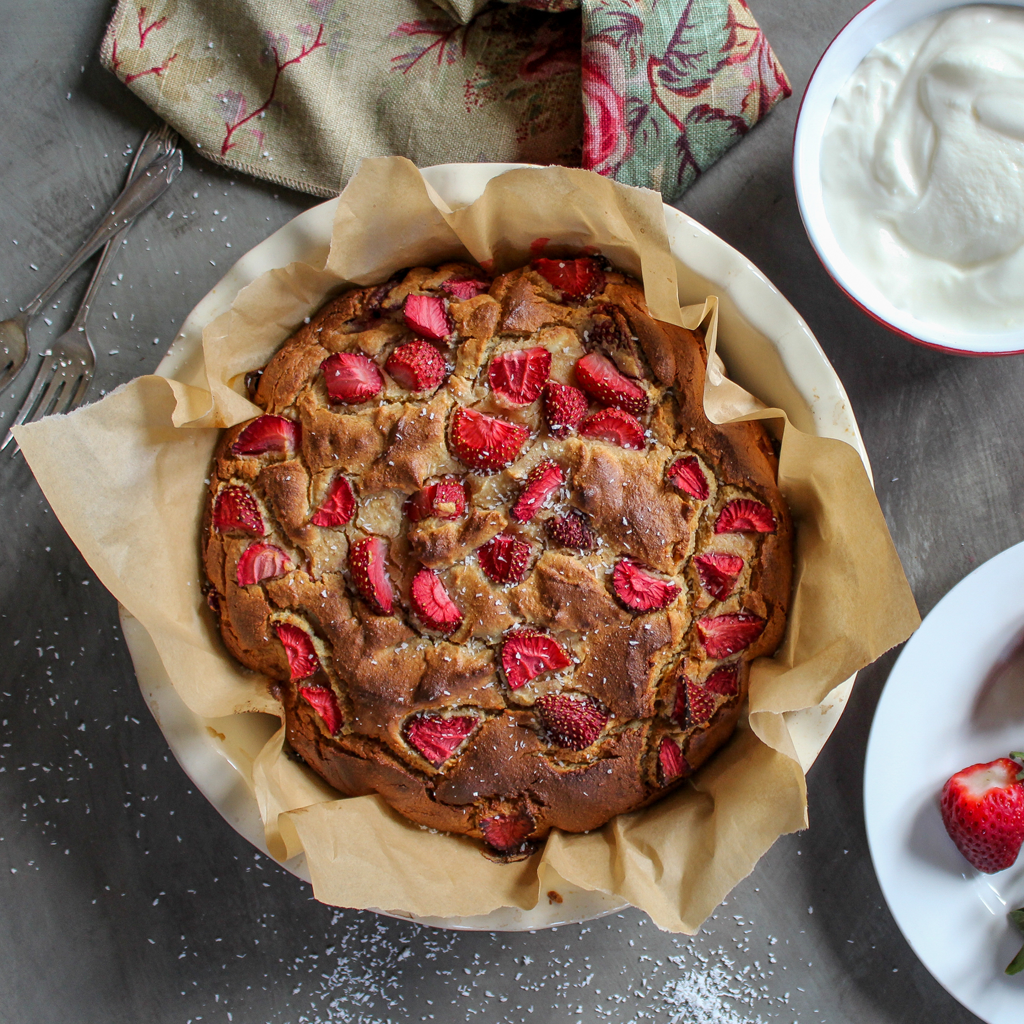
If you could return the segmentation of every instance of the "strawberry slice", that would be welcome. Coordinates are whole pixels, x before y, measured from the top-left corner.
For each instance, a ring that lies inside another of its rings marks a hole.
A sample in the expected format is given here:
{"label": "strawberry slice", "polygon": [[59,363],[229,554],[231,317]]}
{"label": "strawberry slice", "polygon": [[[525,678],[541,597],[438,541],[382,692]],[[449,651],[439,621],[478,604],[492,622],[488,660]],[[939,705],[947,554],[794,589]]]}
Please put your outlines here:
{"label": "strawberry slice", "polygon": [[522,448],[529,436],[529,430],[524,426],[481,413],[474,409],[460,406],[451,415],[450,448],[457,458],[472,469],[487,473],[494,472],[506,467],[518,458]]}
{"label": "strawberry slice", "polygon": [[577,361],[575,368],[576,379],[583,391],[602,404],[618,408],[635,416],[645,414],[650,406],[647,394],[641,387],[621,373],[610,359],[598,352],[594,351],[588,353]]}
{"label": "strawberry slice", "polygon": [[317,526],[327,528],[344,526],[352,519],[355,508],[355,498],[350,484],[346,477],[339,474],[331,484],[320,507],[311,519],[311,523]]}
{"label": "strawberry slice", "polygon": [[684,756],[680,747],[674,740],[667,736],[662,738],[659,748],[658,760],[662,785],[667,785],[678,778],[691,772],[691,767]]}
{"label": "strawberry slice", "polygon": [[406,727],[405,733],[407,742],[435,767],[439,767],[451,757],[478,725],[477,716],[457,716],[447,717],[437,714],[423,714],[413,718]]}
{"label": "strawberry slice", "polygon": [[537,708],[550,738],[559,746],[576,751],[581,751],[592,745],[603,730],[609,717],[591,697],[575,698],[566,694],[547,694],[537,699]]}
{"label": "strawberry slice", "polygon": [[450,278],[440,285],[440,289],[459,301],[465,301],[488,291],[490,286],[489,282],[472,278]]}
{"label": "strawberry slice", "polygon": [[432,516],[448,520],[458,519],[465,512],[467,501],[465,487],[461,481],[448,479],[431,484],[410,496],[405,503],[404,510],[410,521],[417,522]]}
{"label": "strawberry slice", "polygon": [[[941,792],[940,803],[941,816],[947,832],[963,856],[979,871],[992,874],[1014,865],[1024,840],[1024,784],[1020,780],[1024,775],[1019,764],[1009,758],[1001,758],[992,762],[972,765],[958,772],[948,779]],[[1024,757],[1021,753],[1013,753],[1014,758]]]}
{"label": "strawberry slice", "polygon": [[758,638],[765,628],[766,621],[752,614],[740,613],[703,618],[697,621],[698,632],[709,657],[717,659],[726,657],[746,648]]}
{"label": "strawberry slice", "polygon": [[232,452],[237,455],[246,456],[255,456],[270,452],[294,452],[301,444],[301,423],[277,415],[265,415],[257,418],[248,424],[238,436],[232,446]]}
{"label": "strawberry slice", "polygon": [[299,695],[311,705],[321,718],[331,735],[336,735],[345,721],[334,693],[329,687],[321,686],[299,688]]}
{"label": "strawberry slice", "polygon": [[215,530],[221,533],[245,533],[263,537],[266,532],[261,513],[255,497],[247,488],[239,486],[231,486],[223,489],[216,496],[212,517]]}
{"label": "strawberry slice", "polygon": [[588,406],[588,401],[582,391],[572,386],[549,381],[544,388],[543,406],[550,433],[557,438],[563,438],[569,435],[578,425],[586,413]]}
{"label": "strawberry slice", "polygon": [[686,494],[699,500],[706,500],[709,495],[709,485],[696,456],[690,456],[679,460],[672,464],[667,472],[667,477],[670,483]]}
{"label": "strawberry slice", "polygon": [[587,257],[570,260],[562,260],[542,258],[534,261],[530,266],[565,296],[577,300],[587,299],[603,290],[606,278],[597,260]]}
{"label": "strawberry slice", "polygon": [[737,694],[739,686],[738,681],[738,664],[724,665],[714,670],[705,681],[704,685],[708,691],[729,697]]}
{"label": "strawberry slice", "polygon": [[557,464],[549,459],[538,464],[528,475],[523,489],[516,503],[511,510],[511,516],[520,523],[529,522],[548,498],[558,490],[565,478],[564,470]]}
{"label": "strawberry slice", "polygon": [[512,351],[497,355],[491,362],[488,372],[488,380],[493,391],[512,405],[524,405],[534,402],[540,395],[548,378],[551,364],[551,353],[541,346],[529,349]]}
{"label": "strawberry slice", "polygon": [[640,564],[628,558],[620,560],[613,571],[612,578],[613,590],[621,602],[631,610],[641,612],[665,608],[680,594],[680,587],[664,580],[644,570]]}
{"label": "strawberry slice", "polygon": [[545,525],[548,534],[559,546],[585,551],[594,550],[597,544],[597,538],[587,523],[585,515],[578,510],[572,509],[566,514],[548,519]]}
{"label": "strawberry slice", "polygon": [[334,353],[326,358],[321,364],[329,399],[334,403],[350,405],[364,402],[380,393],[384,385],[383,377],[379,369],[371,359],[361,353]]}
{"label": "strawberry slice", "polygon": [[454,631],[462,622],[463,614],[451,599],[442,581],[435,572],[424,568],[419,571],[413,579],[411,586],[411,601],[413,609],[424,626],[447,635]]}
{"label": "strawberry slice", "polygon": [[515,630],[506,637],[501,650],[501,661],[509,687],[514,690],[519,688],[543,673],[562,669],[571,665],[571,660],[562,646],[550,635],[529,628]]}
{"label": "strawberry slice", "polygon": [[510,853],[522,848],[535,826],[534,818],[527,811],[523,810],[513,814],[499,814],[480,819],[478,824],[486,843],[501,853]]}
{"label": "strawberry slice", "polygon": [[587,417],[580,426],[579,433],[584,437],[602,441],[632,450],[643,450],[645,446],[643,427],[635,417],[618,408],[611,408],[602,410]]}
{"label": "strawberry slice", "polygon": [[519,583],[525,577],[531,556],[531,548],[528,543],[509,534],[499,534],[483,545],[476,551],[481,569],[489,579],[497,583]]}
{"label": "strawberry slice", "polygon": [[400,346],[393,351],[385,363],[385,369],[401,387],[416,392],[432,390],[443,380],[447,370],[444,359],[436,347],[427,341],[416,340]]}
{"label": "strawberry slice", "polygon": [[738,499],[730,502],[723,508],[716,521],[714,528],[716,534],[735,532],[773,533],[776,529],[776,521],[771,509],[763,503],[748,499]]}
{"label": "strawberry slice", "polygon": [[438,296],[420,295],[409,295],[406,299],[403,312],[406,324],[420,336],[437,341],[447,341],[452,333],[453,325],[447,312],[444,299]]}
{"label": "strawberry slice", "polygon": [[274,627],[280,641],[284,647],[290,670],[290,677],[292,681],[308,678],[320,670],[321,666],[310,635],[299,627],[289,623],[277,623]]}
{"label": "strawberry slice", "polygon": [[258,541],[249,545],[239,558],[236,569],[236,577],[239,586],[248,586],[266,579],[279,577],[291,571],[294,567],[288,555],[281,549],[271,544]]}
{"label": "strawberry slice", "polygon": [[710,552],[694,558],[699,579],[705,590],[718,600],[724,600],[732,593],[737,579],[745,564],[741,557],[725,553]]}
{"label": "strawberry slice", "polygon": [[704,686],[684,676],[678,685],[675,704],[672,717],[681,727],[685,728],[705,723],[710,720],[717,706],[716,696]]}
{"label": "strawberry slice", "polygon": [[386,569],[387,551],[385,543],[381,538],[371,536],[364,538],[350,546],[348,557],[348,567],[357,591],[372,608],[380,614],[391,614],[393,610],[394,600],[390,578]]}

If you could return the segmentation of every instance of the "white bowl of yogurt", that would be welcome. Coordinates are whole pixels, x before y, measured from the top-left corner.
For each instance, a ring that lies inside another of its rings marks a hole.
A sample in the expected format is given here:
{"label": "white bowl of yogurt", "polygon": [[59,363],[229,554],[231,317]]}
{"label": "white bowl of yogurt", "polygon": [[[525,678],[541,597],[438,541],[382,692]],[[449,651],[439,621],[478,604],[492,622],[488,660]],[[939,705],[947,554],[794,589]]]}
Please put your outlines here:
{"label": "white bowl of yogurt", "polygon": [[964,5],[953,0],[875,0],[849,22],[824,53],[808,84],[799,114],[794,145],[794,175],[798,203],[807,233],[827,271],[854,302],[888,327],[915,342],[963,354],[990,355],[1024,353],[1024,0],[997,5]]}

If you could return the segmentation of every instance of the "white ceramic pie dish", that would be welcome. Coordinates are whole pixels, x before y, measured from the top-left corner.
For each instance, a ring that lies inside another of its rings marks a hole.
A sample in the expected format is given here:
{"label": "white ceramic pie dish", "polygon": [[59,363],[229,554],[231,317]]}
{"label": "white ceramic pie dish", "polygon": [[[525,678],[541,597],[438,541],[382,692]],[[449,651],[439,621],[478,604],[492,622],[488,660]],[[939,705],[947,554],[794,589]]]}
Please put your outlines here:
{"label": "white ceramic pie dish", "polygon": [[[923,321],[894,306],[844,253],[826,216],[820,170],[821,145],[825,126],[837,95],[866,54],[878,44],[924,18],[964,4],[959,0],[873,0],[840,31],[822,56],[805,90],[795,130],[793,163],[796,194],[801,217],[810,240],[827,272],[854,303],[888,328],[919,344],[963,355],[1006,355],[1024,353],[1024,330],[970,332]],[[1007,6],[1024,6],[1024,0],[997,0]]]}
{"label": "white ceramic pie dish", "polygon": [[[670,249],[676,258],[682,305],[702,300],[709,293],[720,297],[719,350],[732,378],[770,405],[784,408],[794,424],[807,432],[843,440],[853,446],[870,472],[866,452],[845,391],[809,328],[779,292],[751,262],[692,219],[666,205]],[[264,715],[238,715],[225,719],[205,720],[188,710],[172,688],[150,638],[135,618],[122,609],[123,628],[143,695],[177,760],[198,788],[236,831],[267,854],[263,830],[251,784],[252,761],[277,727],[277,719]],[[336,199],[307,210],[243,256],[190,314],[156,373],[170,377],[186,378],[200,356],[203,327],[227,309],[240,289],[264,272],[296,261],[323,262],[328,250]],[[417,920],[440,927],[480,930],[528,930],[590,919],[623,908],[620,898],[553,883],[563,902],[542,901],[532,911],[504,908],[477,918]],[[841,714],[853,682],[852,678],[834,689],[821,707],[788,715],[804,770],[810,767]],[[423,170],[424,177],[451,207],[469,203],[481,194],[488,180],[518,164],[444,165]],[[302,856],[284,865],[292,873],[309,881]]]}

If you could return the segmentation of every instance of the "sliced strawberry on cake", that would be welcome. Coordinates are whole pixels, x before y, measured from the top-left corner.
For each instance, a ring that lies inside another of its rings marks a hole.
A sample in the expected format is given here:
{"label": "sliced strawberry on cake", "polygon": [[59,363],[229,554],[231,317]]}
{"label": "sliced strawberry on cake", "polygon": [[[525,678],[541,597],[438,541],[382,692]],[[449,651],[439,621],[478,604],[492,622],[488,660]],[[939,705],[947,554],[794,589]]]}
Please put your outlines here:
{"label": "sliced strawberry on cake", "polygon": [[524,405],[534,402],[541,394],[549,375],[551,363],[551,354],[547,349],[540,347],[506,352],[493,357],[488,372],[488,380],[493,392],[511,405]]}
{"label": "sliced strawberry on cake", "polygon": [[636,417],[648,412],[649,402],[647,394],[641,387],[621,373],[610,359],[597,352],[590,352],[578,360],[575,366],[576,379],[583,391],[602,404],[618,408]]}
{"label": "sliced strawberry on cake", "polygon": [[629,558],[624,558],[617,563],[612,575],[612,585],[616,596],[630,611],[643,612],[665,608],[674,601],[681,591],[678,585],[664,580],[643,568],[640,564]]}
{"label": "sliced strawberry on cake", "polygon": [[476,728],[480,720],[474,715],[458,715],[446,716],[428,713],[416,716],[406,725],[405,734],[406,741],[435,767],[439,767],[449,760]]}
{"label": "sliced strawberry on cake", "polygon": [[506,636],[501,651],[501,662],[510,689],[517,689],[542,674],[566,668],[573,662],[559,642],[549,635],[536,630],[526,628],[516,630]]}
{"label": "sliced strawberry on cake", "polygon": [[366,356],[359,353],[333,353],[320,364],[330,401],[339,404],[351,405],[365,402],[379,394],[384,386],[383,376],[375,363]]}
{"label": "sliced strawberry on cake", "polygon": [[294,453],[301,443],[301,424],[291,419],[274,415],[264,415],[250,422],[239,434],[232,446],[233,454],[244,456],[256,456],[270,452],[281,453]]}
{"label": "sliced strawberry on cake", "polygon": [[532,553],[530,543],[509,534],[499,534],[477,549],[477,557],[481,568],[485,575],[494,582],[504,584],[521,582],[527,571]]}
{"label": "sliced strawberry on cake", "polygon": [[410,594],[413,609],[424,626],[447,635],[456,630],[463,620],[463,614],[452,600],[439,576],[431,570],[424,568],[419,571],[413,579]]}
{"label": "sliced strawberry on cake", "polygon": [[550,738],[559,746],[576,751],[581,751],[592,745],[600,735],[608,721],[609,715],[590,697],[565,694],[548,694],[538,698],[536,706]]}
{"label": "sliced strawberry on cake", "polygon": [[370,536],[350,545],[348,557],[348,567],[356,590],[371,607],[380,614],[392,614],[394,605],[394,596],[390,578],[387,571],[387,546],[381,538]]}
{"label": "sliced strawberry on cake", "polygon": [[561,466],[551,460],[545,460],[537,465],[528,476],[522,491],[511,511],[512,518],[522,523],[530,521],[544,504],[559,488],[566,478]]}
{"label": "sliced strawberry on cake", "polygon": [[472,408],[459,406],[451,415],[449,447],[456,458],[471,468],[486,473],[495,472],[510,465],[519,458],[522,448],[529,436],[529,430],[524,426],[482,413]]}

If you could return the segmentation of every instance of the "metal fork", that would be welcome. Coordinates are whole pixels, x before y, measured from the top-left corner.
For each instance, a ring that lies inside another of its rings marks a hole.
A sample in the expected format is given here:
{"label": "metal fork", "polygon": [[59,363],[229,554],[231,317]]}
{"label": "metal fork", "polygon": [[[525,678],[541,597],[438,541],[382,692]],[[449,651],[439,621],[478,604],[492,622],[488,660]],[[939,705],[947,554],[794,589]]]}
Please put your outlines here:
{"label": "metal fork", "polygon": [[[133,222],[132,220],[104,246],[98,263],[71,326],[59,336],[44,354],[32,386],[11,427],[36,420],[50,414],[70,412],[81,403],[94,374],[95,352],[87,331],[86,323],[92,304],[113,260],[124,241]],[[177,152],[177,135],[164,123],[159,129],[151,130],[142,141],[129,171],[128,184],[142,175],[153,162]],[[10,428],[0,446],[1,451],[14,439]]]}
{"label": "metal fork", "polygon": [[[0,389],[5,388],[13,381],[24,365],[29,351],[27,334],[30,321],[76,270],[104,244],[108,242],[163,193],[182,168],[182,156],[173,142],[165,140],[163,144],[168,150],[147,164],[139,162],[138,156],[132,166],[142,168],[129,181],[103,219],[48,286],[13,317],[0,322]],[[173,135],[165,124],[160,131]]]}

